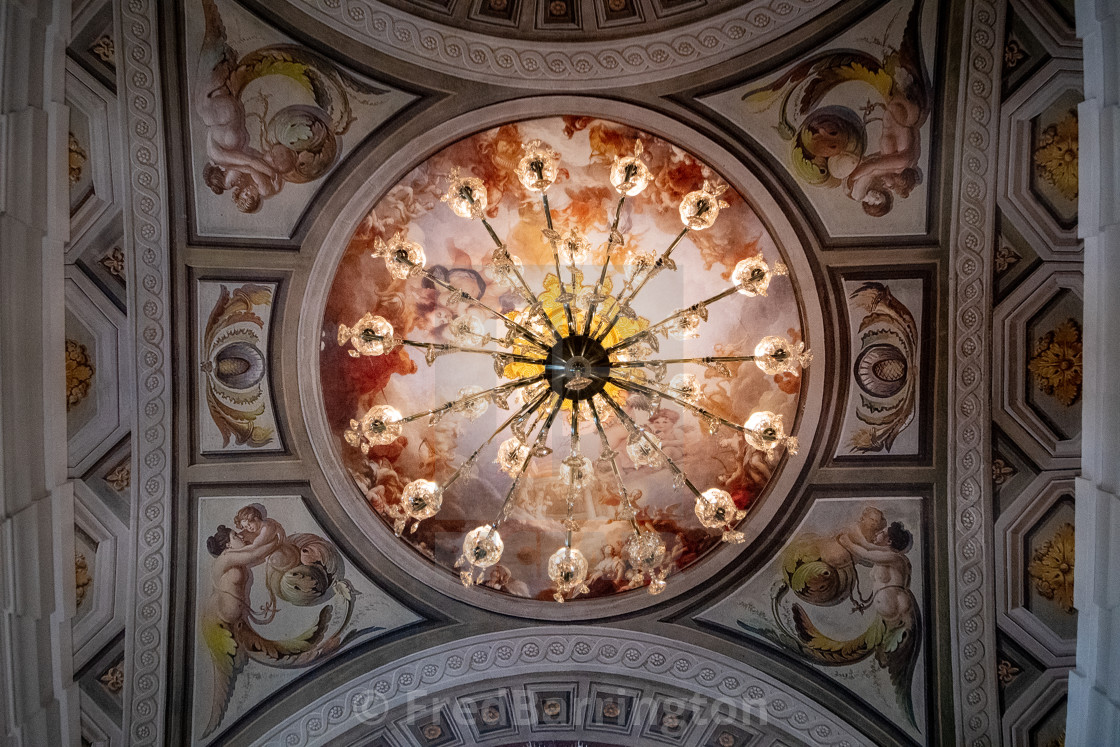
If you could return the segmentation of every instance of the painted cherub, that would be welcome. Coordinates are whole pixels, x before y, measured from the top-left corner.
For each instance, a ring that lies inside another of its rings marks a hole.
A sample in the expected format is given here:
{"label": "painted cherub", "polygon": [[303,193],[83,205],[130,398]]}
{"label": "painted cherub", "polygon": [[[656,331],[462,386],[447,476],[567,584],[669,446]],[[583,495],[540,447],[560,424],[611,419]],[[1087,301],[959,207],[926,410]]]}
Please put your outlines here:
{"label": "painted cherub", "polygon": [[254,566],[259,565],[272,554],[274,542],[267,540],[259,545],[249,545],[228,526],[221,525],[206,541],[207,552],[214,558],[211,565],[211,591],[200,612],[199,630],[213,663],[213,685],[210,717],[203,731],[204,737],[214,732],[223,721],[238,675],[250,659],[269,666],[302,666],[338,647],[338,636],[325,637],[334,610],[328,605],[321,608],[315,625],[289,639],[270,639],[261,635],[252,624],[268,623],[253,614],[250,601]]}
{"label": "painted cherub", "polygon": [[286,533],[283,527],[277,520],[268,518],[266,508],[261,503],[253,503],[239,509],[234,518],[234,526],[239,536],[249,549],[256,550],[271,544],[273,552],[286,542]]}
{"label": "painted cherub", "polygon": [[[891,211],[896,197],[905,199],[922,179],[919,163],[921,152],[920,130],[931,114],[932,87],[921,49],[921,0],[913,0],[897,49],[884,44],[880,55],[852,48],[829,49],[810,56],[771,83],[743,94],[743,101],[762,110],[780,101],[778,132],[793,144],[791,165],[797,177],[813,185],[836,187],[842,185],[850,198],[860,203],[865,214],[882,218]],[[862,117],[849,106],[825,101],[827,95],[848,83],[866,83],[877,96],[861,107]],[[879,122],[878,150],[866,154],[869,122]]]}

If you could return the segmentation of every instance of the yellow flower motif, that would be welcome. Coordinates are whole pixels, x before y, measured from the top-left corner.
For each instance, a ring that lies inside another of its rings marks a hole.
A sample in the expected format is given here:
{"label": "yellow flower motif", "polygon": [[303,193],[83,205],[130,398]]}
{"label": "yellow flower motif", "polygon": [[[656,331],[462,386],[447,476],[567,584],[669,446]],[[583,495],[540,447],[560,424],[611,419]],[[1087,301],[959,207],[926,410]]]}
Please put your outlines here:
{"label": "yellow flower motif", "polygon": [[92,576],[89,572],[89,568],[87,560],[82,553],[75,551],[75,580],[76,606],[80,607],[85,599],[88,589],[92,582]]}
{"label": "yellow flower motif", "polygon": [[90,389],[94,368],[84,345],[68,339],[66,343],[65,361],[66,369],[66,402],[68,411],[88,395]]}
{"label": "yellow flower motif", "polygon": [[69,184],[72,186],[78,183],[81,179],[83,167],[88,158],[88,154],[81,145],[76,136],[72,132],[68,134],[68,172]]}
{"label": "yellow flower motif", "polygon": [[1075,403],[1080,397],[1082,382],[1082,349],[1081,330],[1076,320],[1068,319],[1039,339],[1034,355],[1028,365],[1029,371],[1033,374],[1040,390],[1056,398],[1059,402],[1068,407]]}
{"label": "yellow flower motif", "polygon": [[1067,522],[1060,526],[1054,536],[1037,548],[1033,555],[1028,571],[1040,595],[1056,602],[1061,609],[1072,615],[1076,610],[1073,606],[1074,562],[1075,542],[1073,525]]}
{"label": "yellow flower motif", "polygon": [[1034,154],[1034,159],[1039,176],[1057,188],[1064,197],[1071,200],[1076,199],[1078,195],[1078,121],[1076,111],[1071,109],[1062,120],[1045,128],[1040,134]]}

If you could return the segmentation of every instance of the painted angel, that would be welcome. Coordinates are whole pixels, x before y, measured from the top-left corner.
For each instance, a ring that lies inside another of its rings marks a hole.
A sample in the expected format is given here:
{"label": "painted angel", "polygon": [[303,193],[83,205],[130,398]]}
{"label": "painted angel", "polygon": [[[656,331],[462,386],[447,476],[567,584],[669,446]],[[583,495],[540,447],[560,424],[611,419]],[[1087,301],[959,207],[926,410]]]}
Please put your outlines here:
{"label": "painted angel", "polygon": [[250,544],[241,534],[222,524],[206,542],[208,552],[214,557],[211,570],[212,590],[200,613],[200,632],[210,654],[214,673],[210,716],[202,736],[209,736],[221,724],[234,689],[236,678],[250,660],[272,667],[287,668],[304,666],[338,648],[353,609],[348,599],[354,590],[343,580],[337,588],[348,600],[346,619],[331,636],[327,635],[333,614],[333,606],[323,606],[314,625],[295,637],[279,640],[269,639],[260,634],[254,626],[269,623],[276,612],[273,608],[264,618],[254,615],[250,599],[253,576],[252,568],[269,560],[273,554],[290,543],[271,541]]}
{"label": "painted angel", "polygon": [[[895,197],[906,198],[923,177],[918,166],[921,150],[920,130],[927,120],[931,110],[932,86],[922,57],[920,33],[920,0],[914,0],[898,48],[885,48],[881,57],[864,51],[848,49],[829,50],[811,56],[768,85],[748,92],[741,98],[749,104],[766,110],[782,93],[778,129],[783,138],[793,142],[792,167],[796,176],[810,184],[835,187],[843,184],[846,193],[861,204],[866,214],[881,218],[892,210]],[[821,105],[826,95],[842,84],[859,81],[873,88],[880,100],[869,100],[862,108],[862,116],[845,105]],[[867,123],[878,122],[880,129],[878,151],[867,153]]]}
{"label": "painted angel", "polygon": [[[278,44],[257,49],[242,57],[227,41],[226,30],[215,0],[201,0],[204,24],[204,38],[199,52],[194,109],[206,127],[207,161],[202,173],[205,184],[218,195],[229,191],[238,210],[249,214],[259,210],[264,200],[279,193],[285,182],[304,183],[321,177],[335,164],[342,149],[339,140],[354,120],[347,91],[373,96],[387,92],[357,80],[317,53],[298,45]],[[269,118],[266,97],[261,96],[265,105],[263,114],[248,114],[242,96],[251,81],[270,75],[281,75],[294,81],[306,91],[314,104],[295,104],[284,107]],[[254,147],[248,124],[254,116],[259,122],[259,145]]]}
{"label": "painted angel", "polygon": [[[783,642],[817,663],[826,666],[848,666],[872,657],[879,666],[887,670],[899,707],[911,724],[916,726],[911,691],[921,641],[921,616],[917,601],[910,587],[912,568],[906,554],[912,545],[912,534],[898,521],[886,526],[877,509],[864,512],[858,526],[837,535],[835,540],[856,564],[869,567],[870,588],[866,596],[853,596],[853,583],[859,590],[855,574],[845,574],[822,558],[799,563],[774,590],[772,605],[774,618],[782,632]],[[848,640],[836,640],[820,630],[802,605],[795,602],[790,609],[794,630],[788,629],[780,612],[780,600],[792,589],[799,598],[819,606],[831,606],[845,598],[854,599],[857,613],[871,612],[871,623],[861,635]],[[867,538],[872,522],[879,527],[872,540]]]}

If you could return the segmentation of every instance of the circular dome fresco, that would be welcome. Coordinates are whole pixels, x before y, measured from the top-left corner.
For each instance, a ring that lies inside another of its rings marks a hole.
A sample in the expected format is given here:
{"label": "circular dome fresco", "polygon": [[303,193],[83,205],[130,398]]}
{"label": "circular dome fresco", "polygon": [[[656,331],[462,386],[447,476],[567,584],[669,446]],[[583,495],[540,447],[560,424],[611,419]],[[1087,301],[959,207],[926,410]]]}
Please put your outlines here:
{"label": "circular dome fresco", "polygon": [[756,537],[759,530],[740,532],[763,512],[763,525],[786,497],[768,489],[796,447],[791,436],[802,408],[802,321],[796,290],[774,238],[746,199],[699,157],[657,136],[609,120],[559,115],[510,123],[458,140],[418,164],[376,202],[343,251],[325,300],[319,363],[325,421],[340,462],[386,531],[375,543],[398,542],[411,549],[401,565],[428,564],[449,581],[488,588],[462,590],[482,605],[508,611],[513,597],[590,606],[598,598],[659,592],[694,565],[706,565],[718,546]]}

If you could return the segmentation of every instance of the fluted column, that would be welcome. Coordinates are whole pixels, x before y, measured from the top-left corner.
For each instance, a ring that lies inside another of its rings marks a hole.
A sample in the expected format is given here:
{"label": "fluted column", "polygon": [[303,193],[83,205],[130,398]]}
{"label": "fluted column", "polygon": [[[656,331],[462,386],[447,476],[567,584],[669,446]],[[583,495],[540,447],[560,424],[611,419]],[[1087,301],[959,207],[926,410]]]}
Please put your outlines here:
{"label": "fluted column", "polygon": [[78,744],[78,692],[73,680],[70,622],[74,609],[73,491],[66,475],[63,256],[70,226],[66,172],[68,114],[64,102],[64,65],[70,18],[69,0],[0,0],[0,337],[0,743],[7,745]]}
{"label": "fluted column", "polygon": [[1083,440],[1082,475],[1076,483],[1076,573],[1075,604],[1079,613],[1076,669],[1069,674],[1067,745],[1120,744],[1120,586],[1115,575],[1120,571],[1120,382],[1120,248],[1120,7],[1112,0],[1077,0],[1077,30],[1084,43],[1085,101],[1079,106],[1080,144],[1079,235],[1084,239],[1085,267]]}

